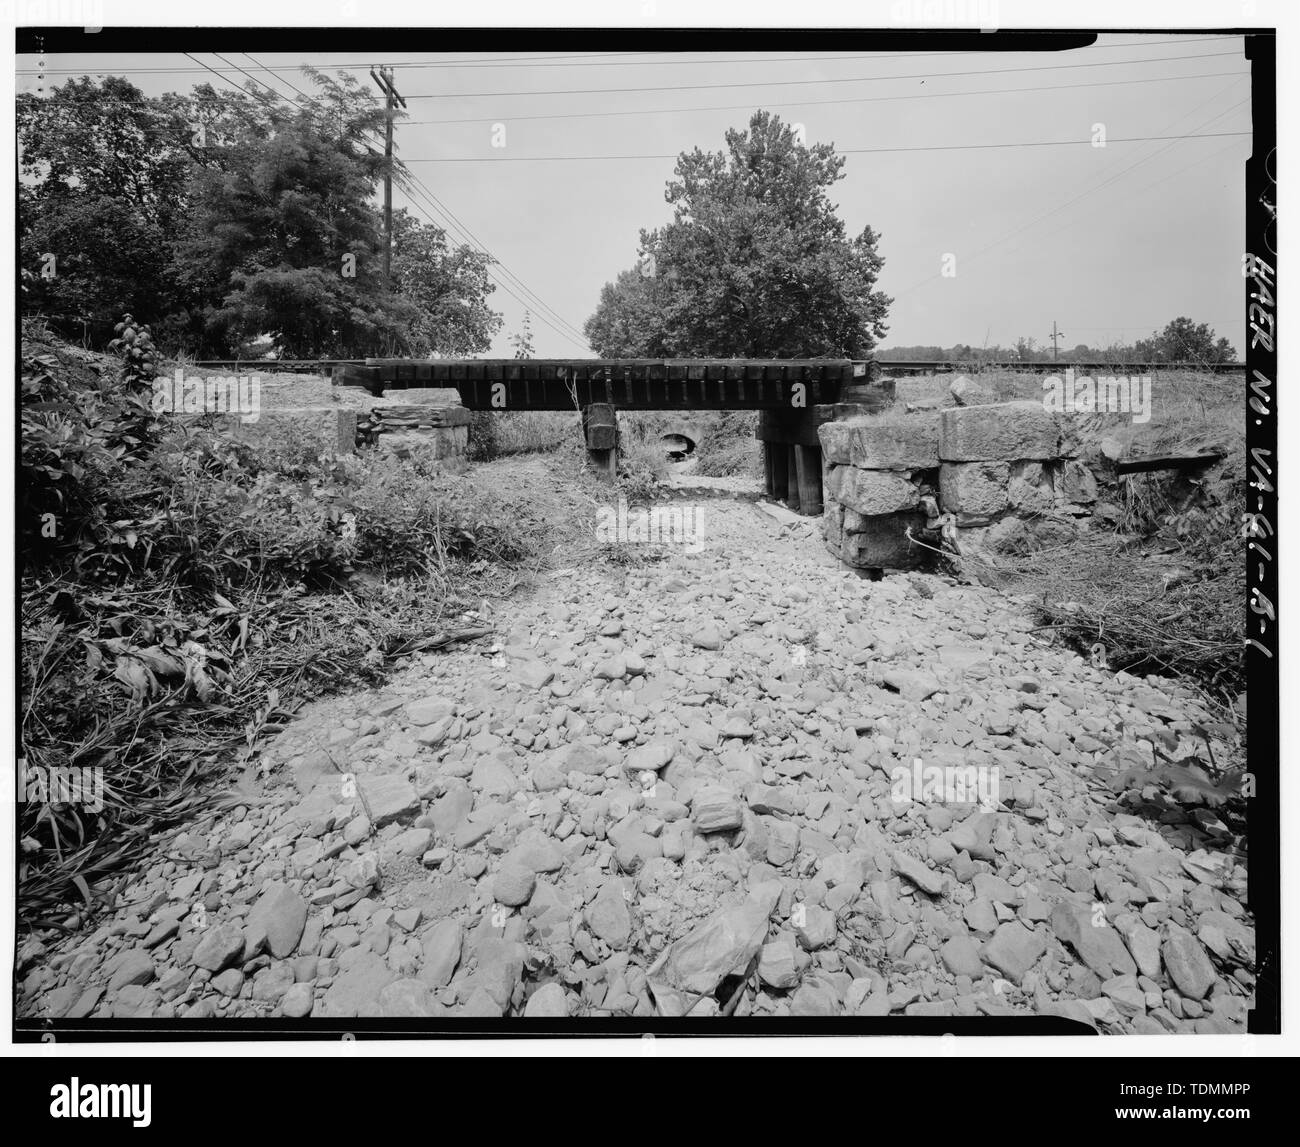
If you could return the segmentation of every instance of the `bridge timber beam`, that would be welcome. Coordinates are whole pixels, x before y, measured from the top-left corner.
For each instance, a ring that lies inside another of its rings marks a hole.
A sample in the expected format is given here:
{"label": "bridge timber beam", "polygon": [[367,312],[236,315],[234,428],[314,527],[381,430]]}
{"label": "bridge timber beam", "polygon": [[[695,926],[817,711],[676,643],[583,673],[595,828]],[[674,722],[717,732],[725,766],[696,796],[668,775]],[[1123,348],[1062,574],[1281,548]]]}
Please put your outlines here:
{"label": "bridge timber beam", "polygon": [[848,389],[873,381],[874,365],[867,361],[819,359],[791,360],[706,359],[466,360],[371,359],[363,366],[340,364],[333,373],[336,384],[359,386],[378,396],[385,390],[428,387],[457,389],[463,405],[470,410],[577,410],[605,403],[626,410],[792,410],[839,402]]}
{"label": "bridge timber beam", "polygon": [[893,400],[893,379],[883,378],[879,364],[871,360],[825,359],[713,359],[453,360],[367,359],[364,365],[340,363],[334,367],[335,384],[362,387],[377,397],[388,391],[423,388],[456,389],[465,409],[483,411],[580,411],[589,459],[602,475],[612,480],[617,472],[616,410],[760,410],[757,436],[763,443],[766,493],[808,516],[822,513],[822,456],[816,429],[822,422],[877,410]]}

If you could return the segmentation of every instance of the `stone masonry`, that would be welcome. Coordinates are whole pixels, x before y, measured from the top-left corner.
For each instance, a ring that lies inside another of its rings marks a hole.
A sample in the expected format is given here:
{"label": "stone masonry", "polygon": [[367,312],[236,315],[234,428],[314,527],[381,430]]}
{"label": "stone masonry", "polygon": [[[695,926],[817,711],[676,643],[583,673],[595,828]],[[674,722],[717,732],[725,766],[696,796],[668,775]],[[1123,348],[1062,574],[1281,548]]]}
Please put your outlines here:
{"label": "stone masonry", "polygon": [[994,545],[1033,524],[1067,536],[1097,500],[1097,481],[1090,468],[1077,458],[1078,447],[1065,431],[1060,418],[1035,400],[963,406],[891,417],[865,416],[827,424],[819,429],[825,463],[824,536],[828,550],[857,567],[908,568],[928,564],[938,543],[934,507],[964,532],[962,545]]}
{"label": "stone masonry", "polygon": [[883,418],[868,415],[825,424],[818,430],[823,453],[825,502],[823,532],[827,548],[845,562],[856,567],[907,568],[928,564],[929,551],[910,543],[907,534],[924,530],[929,517],[922,499],[938,495],[940,423],[936,412],[920,412],[906,418]]}

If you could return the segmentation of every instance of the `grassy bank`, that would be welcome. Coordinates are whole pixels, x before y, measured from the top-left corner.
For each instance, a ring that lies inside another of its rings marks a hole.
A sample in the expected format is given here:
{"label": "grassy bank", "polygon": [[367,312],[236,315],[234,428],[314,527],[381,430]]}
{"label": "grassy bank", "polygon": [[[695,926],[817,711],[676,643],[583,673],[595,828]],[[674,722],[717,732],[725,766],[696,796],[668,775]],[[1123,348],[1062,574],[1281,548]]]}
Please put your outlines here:
{"label": "grassy bank", "polygon": [[38,326],[26,328],[22,350],[22,489],[18,523],[23,554],[21,756],[37,779],[60,769],[94,769],[104,782],[102,809],[56,800],[59,794],[32,784],[20,809],[20,907],[25,920],[47,918],[72,898],[95,903],[159,828],[223,797],[225,778],[251,759],[258,737],[277,728],[304,698],[377,679],[412,656],[483,632],[476,605],[506,595],[567,547],[591,546],[580,506],[541,474],[512,485],[487,466],[458,477],[417,458],[401,460],[372,451],[333,458],[298,440],[258,446],[237,443],[200,424],[154,414],[145,391],[126,385],[117,361],[66,347]]}
{"label": "grassy bank", "polygon": [[[1102,504],[1085,532],[1069,542],[997,554],[996,569],[979,569],[979,562],[967,562],[965,572],[1032,599],[1044,625],[1083,651],[1095,651],[1112,668],[1189,677],[1223,703],[1233,703],[1245,686],[1243,650],[1246,540],[1241,527],[1248,489],[1245,444],[1244,383],[1240,376],[1171,372],[1152,375],[1149,420],[1137,421],[1129,414],[1074,413],[1063,416],[1085,459],[1104,449],[1115,457],[1216,454],[1218,460],[1192,475],[1166,470],[1126,474],[1101,492]],[[1043,399],[1042,376],[987,371],[971,378],[1000,401]],[[951,375],[898,380],[896,409],[919,405],[952,405]]]}

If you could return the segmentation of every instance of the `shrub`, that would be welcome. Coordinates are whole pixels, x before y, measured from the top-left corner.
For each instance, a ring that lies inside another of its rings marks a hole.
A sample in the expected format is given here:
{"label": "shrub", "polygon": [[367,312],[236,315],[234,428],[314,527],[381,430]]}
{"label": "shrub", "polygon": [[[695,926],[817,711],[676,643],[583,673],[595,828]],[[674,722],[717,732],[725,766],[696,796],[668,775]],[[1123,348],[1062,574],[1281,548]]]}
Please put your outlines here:
{"label": "shrub", "polygon": [[[500,495],[422,461],[377,454],[330,457],[301,442],[277,441],[263,447],[232,440],[207,423],[158,418],[135,384],[93,358],[64,350],[34,330],[22,358],[22,472],[26,569],[22,586],[22,756],[35,767],[92,766],[105,770],[106,808],[99,811],[34,798],[21,806],[21,906],[25,919],[59,909],[75,888],[91,901],[91,884],[144,851],[156,827],[215,797],[211,782],[227,764],[250,756],[259,734],[311,691],[374,679],[387,659],[482,632],[447,619],[516,581],[512,569],[557,540],[535,481]],[[41,530],[45,514],[53,514],[57,530]]]}
{"label": "shrub", "polygon": [[160,438],[162,427],[145,396],[104,379],[101,371],[75,367],[52,353],[23,353],[21,371],[21,460],[22,480],[20,531],[28,561],[39,563],[57,550],[73,550],[84,554],[108,542],[112,532],[109,513],[130,470],[143,464]]}
{"label": "shrub", "polygon": [[701,441],[697,445],[694,455],[697,460],[695,471],[698,475],[719,477],[737,475],[757,477],[762,473],[761,443],[756,439],[757,416],[752,412],[724,412],[717,415],[707,426]]}
{"label": "shrub", "polygon": [[468,431],[467,456],[470,460],[484,462],[493,460],[497,455],[497,431],[499,414],[489,411],[472,411]]}
{"label": "shrub", "polygon": [[161,363],[158,352],[154,345],[149,325],[137,323],[129,312],[114,327],[115,338],[108,343],[108,349],[121,357],[123,361],[123,380],[129,388],[137,388],[152,381]]}

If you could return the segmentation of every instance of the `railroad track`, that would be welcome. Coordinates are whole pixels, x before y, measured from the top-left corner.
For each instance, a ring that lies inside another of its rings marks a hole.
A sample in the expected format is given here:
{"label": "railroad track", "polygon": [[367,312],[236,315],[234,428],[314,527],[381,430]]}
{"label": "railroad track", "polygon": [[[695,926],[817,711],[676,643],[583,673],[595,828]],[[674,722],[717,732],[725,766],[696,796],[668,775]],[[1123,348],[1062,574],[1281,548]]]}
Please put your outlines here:
{"label": "railroad track", "polygon": [[[1185,363],[1105,363],[1093,362],[1071,363],[999,361],[976,365],[936,360],[877,360],[881,371],[884,375],[955,373],[977,374],[989,370],[1014,371],[1039,374],[1060,373],[1072,368],[1076,375],[1091,374],[1145,374],[1169,371],[1193,371],[1227,374],[1246,371],[1245,364],[1238,362],[1213,364]],[[367,359],[318,359],[198,360],[191,365],[198,368],[231,370],[237,373],[253,370],[301,373],[310,372],[330,373],[336,366],[366,366]]]}

